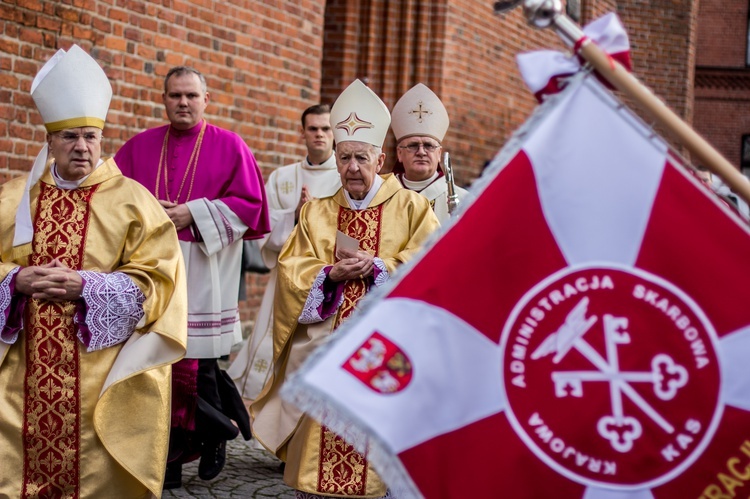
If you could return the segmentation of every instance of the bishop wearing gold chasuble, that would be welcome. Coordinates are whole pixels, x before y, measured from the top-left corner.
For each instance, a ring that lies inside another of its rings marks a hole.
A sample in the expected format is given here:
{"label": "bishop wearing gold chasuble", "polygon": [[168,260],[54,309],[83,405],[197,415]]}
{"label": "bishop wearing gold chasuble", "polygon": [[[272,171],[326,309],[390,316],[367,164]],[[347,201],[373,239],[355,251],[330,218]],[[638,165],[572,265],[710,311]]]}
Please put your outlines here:
{"label": "bishop wearing gold chasuble", "polygon": [[394,175],[378,176],[385,159],[381,147],[391,119],[387,108],[371,90],[357,79],[340,95],[331,111],[331,123],[337,145],[336,160],[343,187],[333,196],[310,201],[302,207],[298,224],[280,253],[278,265],[278,279],[274,310],[274,372],[251,409],[254,436],[266,447],[286,462],[284,481],[295,489],[297,498],[336,497],[382,497],[387,492],[383,483],[369,465],[366,455],[358,453],[342,439],[279,397],[279,391],[286,376],[295,371],[313,350],[354,311],[359,300],[374,286],[382,285],[393,275],[399,265],[412,258],[439,223],[425,198],[402,187]]}
{"label": "bishop wearing gold chasuble", "polygon": [[42,68],[32,84],[31,93],[47,128],[47,141],[28,176],[10,180],[0,189],[0,462],[0,497],[132,498],[160,496],[167,454],[170,408],[170,365],[185,355],[187,332],[184,268],[174,226],[154,198],[136,182],[124,178],[112,159],[101,160],[101,135],[111,96],[109,80],[95,61],[75,44],[68,51],[60,50]]}

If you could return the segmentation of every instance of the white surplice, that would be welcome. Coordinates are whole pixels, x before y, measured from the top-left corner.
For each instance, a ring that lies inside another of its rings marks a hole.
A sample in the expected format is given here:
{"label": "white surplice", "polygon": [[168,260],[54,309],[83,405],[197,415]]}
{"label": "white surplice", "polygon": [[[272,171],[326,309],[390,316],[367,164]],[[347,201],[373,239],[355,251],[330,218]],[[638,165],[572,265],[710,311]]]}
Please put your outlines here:
{"label": "white surplice", "polygon": [[[444,176],[438,178],[438,174],[436,171],[433,176],[426,180],[422,181],[410,181],[401,175],[402,184],[408,189],[419,193],[428,199],[433,207],[434,212],[441,224],[444,224],[450,216],[448,210],[448,187]],[[458,197],[459,203],[469,192],[456,185],[455,192]]]}
{"label": "white surplice", "polygon": [[272,314],[277,275],[276,265],[281,248],[288,238],[295,225],[295,212],[300,198],[303,185],[307,186],[309,194],[316,198],[331,197],[341,186],[340,177],[336,168],[335,155],[332,155],[328,160],[318,165],[312,165],[306,160],[279,168],[272,172],[265,186],[270,214],[271,232],[258,241],[265,264],[271,269],[268,281],[251,335],[239,351],[236,358],[227,371],[234,381],[243,397],[252,400],[256,397],[265,384],[271,371],[273,352]]}
{"label": "white surplice", "polygon": [[239,280],[241,275],[242,237],[248,228],[221,200],[210,201],[202,198],[187,202],[202,242],[179,241],[183,253],[187,275],[188,289],[188,344],[186,358],[216,358],[229,354],[232,346],[243,340],[238,309]]}

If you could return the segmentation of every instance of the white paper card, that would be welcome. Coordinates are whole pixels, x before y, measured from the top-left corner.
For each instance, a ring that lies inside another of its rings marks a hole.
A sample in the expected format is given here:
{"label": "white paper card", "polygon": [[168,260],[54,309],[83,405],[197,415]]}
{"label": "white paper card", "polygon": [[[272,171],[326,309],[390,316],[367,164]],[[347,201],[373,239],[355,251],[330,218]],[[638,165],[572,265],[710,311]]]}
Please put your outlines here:
{"label": "white paper card", "polygon": [[337,231],[336,242],[336,252],[339,257],[339,250],[344,249],[350,251],[355,252],[359,250],[359,240],[347,235],[340,231]]}

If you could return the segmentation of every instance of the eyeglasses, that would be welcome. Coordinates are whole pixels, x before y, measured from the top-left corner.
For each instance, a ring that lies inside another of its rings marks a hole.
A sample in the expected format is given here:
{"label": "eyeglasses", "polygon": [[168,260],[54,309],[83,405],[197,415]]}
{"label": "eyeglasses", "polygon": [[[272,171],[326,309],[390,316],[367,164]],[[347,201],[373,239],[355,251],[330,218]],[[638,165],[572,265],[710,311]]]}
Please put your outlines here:
{"label": "eyeglasses", "polygon": [[69,144],[73,144],[78,143],[79,139],[82,137],[87,144],[94,144],[98,142],[102,137],[96,132],[86,132],[82,134],[71,132],[61,132],[56,134],[55,135],[64,143]]}
{"label": "eyeglasses", "polygon": [[424,148],[425,152],[431,153],[437,150],[441,146],[436,144],[428,143],[422,143],[416,142],[414,143],[410,143],[404,146],[399,146],[400,149],[407,149],[410,153],[414,154],[419,151],[420,147]]}

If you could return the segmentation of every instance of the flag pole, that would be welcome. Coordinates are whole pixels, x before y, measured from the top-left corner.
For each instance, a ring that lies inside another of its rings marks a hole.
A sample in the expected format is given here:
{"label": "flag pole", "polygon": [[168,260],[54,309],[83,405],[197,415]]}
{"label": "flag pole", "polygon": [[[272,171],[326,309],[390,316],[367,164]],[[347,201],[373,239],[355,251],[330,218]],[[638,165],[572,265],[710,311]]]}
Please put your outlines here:
{"label": "flag pole", "polygon": [[619,63],[607,54],[587,37],[579,26],[563,13],[561,0],[517,0],[509,2],[496,2],[495,8],[498,12],[512,8],[523,1],[523,10],[528,22],[538,28],[554,27],[564,40],[576,49],[577,53],[584,59],[603,77],[612,85],[634,101],[660,125],[674,135],[699,162],[714,174],[720,177],[731,190],[750,205],[750,182],[725,158],[702,137],[670,109],[643,84]]}

